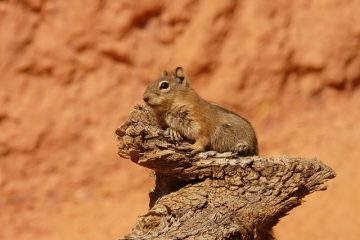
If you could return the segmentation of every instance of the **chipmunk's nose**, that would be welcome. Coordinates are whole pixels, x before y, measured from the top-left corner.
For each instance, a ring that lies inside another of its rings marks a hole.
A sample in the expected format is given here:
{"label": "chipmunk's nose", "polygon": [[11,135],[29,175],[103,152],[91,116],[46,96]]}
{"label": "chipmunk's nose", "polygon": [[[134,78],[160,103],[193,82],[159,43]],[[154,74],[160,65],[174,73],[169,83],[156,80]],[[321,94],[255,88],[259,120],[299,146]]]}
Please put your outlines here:
{"label": "chipmunk's nose", "polygon": [[147,103],[149,101],[150,97],[148,95],[144,95],[143,98],[143,100]]}

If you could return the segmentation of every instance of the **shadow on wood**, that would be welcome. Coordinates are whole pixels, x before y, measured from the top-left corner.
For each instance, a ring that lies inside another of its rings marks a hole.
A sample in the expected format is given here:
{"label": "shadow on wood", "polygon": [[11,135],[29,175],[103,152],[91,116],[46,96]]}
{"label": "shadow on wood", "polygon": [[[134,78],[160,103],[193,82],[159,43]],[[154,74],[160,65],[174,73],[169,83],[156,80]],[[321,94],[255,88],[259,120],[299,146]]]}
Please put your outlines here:
{"label": "shadow on wood", "polygon": [[185,152],[178,151],[164,131],[159,128],[150,108],[139,104],[131,113],[127,122],[116,130],[119,142],[119,155],[130,159],[135,163],[155,171],[156,180],[154,189],[150,194],[150,210],[145,215],[141,216],[130,234],[120,239],[204,239],[208,240],[215,239],[219,240],[226,239],[259,239],[263,240],[272,239],[271,228],[289,211],[300,204],[303,197],[312,192],[326,189],[324,182],[335,177],[334,170],[317,160],[309,160],[291,157],[277,157],[271,158],[255,156],[249,157],[239,157],[232,153],[219,153],[212,151],[204,152],[192,157]]}

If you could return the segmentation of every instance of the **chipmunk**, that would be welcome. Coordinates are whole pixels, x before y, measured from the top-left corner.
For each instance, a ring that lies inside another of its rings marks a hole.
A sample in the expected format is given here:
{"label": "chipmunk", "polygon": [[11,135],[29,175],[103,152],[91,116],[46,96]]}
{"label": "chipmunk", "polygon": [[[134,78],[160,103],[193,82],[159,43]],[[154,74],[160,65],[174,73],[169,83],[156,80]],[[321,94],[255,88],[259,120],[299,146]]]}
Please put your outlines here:
{"label": "chipmunk", "polygon": [[235,152],[243,156],[258,155],[258,147],[256,135],[254,129],[247,120],[233,112],[205,100],[198,95],[190,85],[189,81],[182,67],[177,67],[173,72],[169,73],[165,71],[161,77],[149,85],[143,95],[143,99],[154,111],[157,119],[161,127],[168,130],[172,141],[177,142],[182,141],[183,138],[190,140],[193,144],[188,146],[180,146],[176,149],[187,151],[191,151],[191,155],[207,150],[214,150],[218,152]]}

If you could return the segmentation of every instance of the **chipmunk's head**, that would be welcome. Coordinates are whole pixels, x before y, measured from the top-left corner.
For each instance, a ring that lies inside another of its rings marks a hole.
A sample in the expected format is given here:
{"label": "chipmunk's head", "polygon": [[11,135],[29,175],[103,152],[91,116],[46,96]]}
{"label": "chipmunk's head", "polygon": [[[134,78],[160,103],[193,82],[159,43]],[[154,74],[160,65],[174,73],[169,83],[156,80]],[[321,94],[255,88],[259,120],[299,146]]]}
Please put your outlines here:
{"label": "chipmunk's head", "polygon": [[173,72],[169,73],[166,70],[163,74],[159,79],[149,84],[149,85],[144,93],[143,98],[146,103],[154,109],[160,111],[167,111],[172,105],[176,97],[187,91],[190,87],[188,80],[186,76],[182,67],[177,67]]}

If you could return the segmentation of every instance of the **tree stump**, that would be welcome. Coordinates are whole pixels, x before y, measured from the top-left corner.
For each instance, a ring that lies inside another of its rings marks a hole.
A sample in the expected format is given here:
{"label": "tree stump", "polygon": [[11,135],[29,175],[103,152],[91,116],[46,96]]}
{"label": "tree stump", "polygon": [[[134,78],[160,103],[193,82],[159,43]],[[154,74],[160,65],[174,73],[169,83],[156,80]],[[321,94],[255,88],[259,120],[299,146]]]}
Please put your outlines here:
{"label": "tree stump", "polygon": [[130,234],[120,239],[134,239],[138,240],[159,239],[204,239],[208,240],[239,239],[243,240],[252,239],[259,239],[263,240],[272,239],[271,229],[279,220],[293,208],[301,204],[301,199],[306,195],[313,192],[326,189],[324,182],[335,177],[334,170],[317,160],[310,160],[294,157],[240,157],[232,153],[218,153],[214,151],[204,152],[191,157],[185,152],[178,151],[164,130],[160,129],[151,109],[143,105],[137,105],[131,113],[127,122],[116,130],[119,142],[119,155],[155,172],[155,187],[150,194],[150,209],[145,215],[141,216]]}

